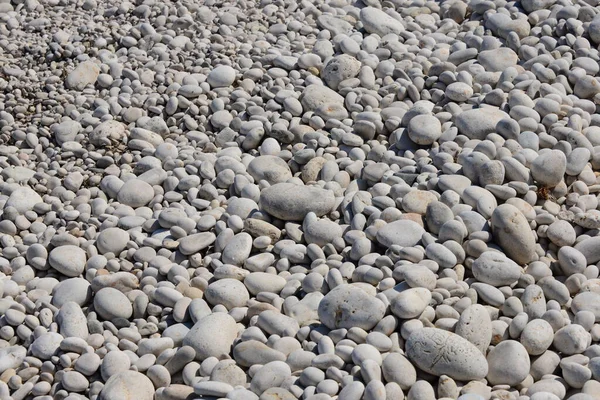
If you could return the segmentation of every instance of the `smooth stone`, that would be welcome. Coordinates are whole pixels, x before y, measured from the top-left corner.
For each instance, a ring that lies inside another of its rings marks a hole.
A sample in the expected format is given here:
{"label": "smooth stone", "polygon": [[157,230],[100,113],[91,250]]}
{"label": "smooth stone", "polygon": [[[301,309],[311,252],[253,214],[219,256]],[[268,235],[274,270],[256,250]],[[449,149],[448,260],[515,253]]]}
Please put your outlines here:
{"label": "smooth stone", "polygon": [[89,385],[89,381],[84,375],[79,372],[75,371],[67,371],[63,376],[61,382],[62,385],[66,390],[74,392],[82,392],[86,390]]}
{"label": "smooth stone", "polygon": [[335,198],[332,191],[312,186],[302,186],[289,183],[278,183],[267,188],[262,191],[260,197],[260,206],[267,212],[277,218],[287,221],[302,221],[309,212],[313,212],[319,217],[329,213],[332,209],[335,203]]}
{"label": "smooth stone", "polygon": [[281,276],[270,273],[260,272],[252,272],[244,278],[243,283],[250,293],[254,296],[261,292],[280,293],[287,283],[286,279]]}
{"label": "smooth stone", "polygon": [[110,321],[117,318],[122,318],[129,319],[133,313],[133,308],[131,303],[127,297],[120,291],[111,287],[106,287],[99,290],[94,297],[94,309],[98,314],[100,316],[106,320]]}
{"label": "smooth stone", "polygon": [[53,332],[46,332],[41,335],[34,340],[29,349],[29,350],[33,356],[41,360],[49,360],[52,356],[56,355],[60,348],[60,344],[64,338],[60,334]]}
{"label": "smooth stone", "polygon": [[465,83],[461,82],[453,82],[447,86],[445,90],[445,94],[447,98],[453,101],[460,102],[464,102],[471,98],[474,92],[471,86]]}
{"label": "smooth stone", "polygon": [[457,380],[466,381],[483,379],[488,373],[488,364],[484,356],[476,346],[460,336],[450,332],[436,328],[423,328],[415,331],[409,336],[405,344],[405,351],[408,358],[424,371],[436,376],[446,375]]}
{"label": "smooth stone", "polygon": [[531,164],[531,174],[536,181],[543,186],[548,187],[554,187],[562,181],[566,171],[567,161],[565,154],[561,151],[557,150],[550,150],[539,155]]}
{"label": "smooth stone", "polygon": [[585,257],[581,252],[574,248],[569,246],[564,246],[559,249],[558,254],[558,259],[560,267],[563,272],[566,276],[570,276],[574,274],[583,274],[587,265],[587,261]]}
{"label": "smooth stone", "polygon": [[56,319],[59,324],[59,331],[63,337],[78,337],[86,340],[89,334],[86,316],[79,305],[73,302],[68,302],[63,304],[58,313]]}
{"label": "smooth stone", "polygon": [[490,316],[488,312],[484,306],[479,304],[474,304],[465,309],[461,314],[455,328],[455,333],[473,344],[485,355],[490,344],[492,335],[492,324]]}
{"label": "smooth stone", "polygon": [[52,132],[57,143],[62,146],[64,143],[74,141],[77,135],[82,129],[81,123],[75,121],[67,119],[58,124],[53,124],[50,128],[51,132]]}
{"label": "smooth stone", "polygon": [[535,356],[543,354],[552,344],[554,337],[554,331],[551,325],[543,319],[534,319],[536,320],[529,321],[521,333],[520,341],[530,355]]}
{"label": "smooth stone", "polygon": [[224,65],[220,65],[215,68],[208,74],[207,79],[208,84],[213,88],[227,87],[232,85],[236,78],[236,71],[232,67]]}
{"label": "smooth stone", "polygon": [[211,245],[215,242],[216,238],[215,234],[211,232],[201,232],[199,233],[193,234],[185,237],[179,240],[179,245],[178,249],[182,254],[187,256],[195,254],[205,249]]}
{"label": "smooth stone", "polygon": [[264,180],[268,182],[271,185],[284,182],[293,177],[289,166],[282,158],[271,155],[264,155],[255,158],[248,164],[247,171],[255,180],[257,182]]}
{"label": "smooth stone", "polygon": [[390,34],[398,35],[404,31],[405,29],[403,24],[380,9],[372,7],[366,7],[361,9],[360,14],[360,20],[362,23],[365,30],[369,33],[377,34],[381,37]]}
{"label": "smooth stone", "polygon": [[0,374],[4,373],[7,369],[17,369],[21,365],[25,358],[27,354],[27,350],[24,346],[17,345],[12,346],[0,348]]}
{"label": "smooth stone", "polygon": [[507,204],[502,204],[495,209],[491,217],[493,235],[496,241],[502,248],[508,257],[519,264],[526,264],[534,260],[536,242],[527,220],[523,214],[514,206]]}
{"label": "smooth stone", "polygon": [[600,261],[600,237],[596,236],[582,240],[573,247],[580,252],[585,256],[588,265],[594,264]]}
{"label": "smooth stone", "polygon": [[100,367],[100,373],[103,379],[106,381],[111,377],[120,374],[130,369],[131,364],[131,360],[126,353],[118,350],[112,350],[107,353],[102,360]]}
{"label": "smooth stone", "polygon": [[241,232],[233,237],[225,247],[222,252],[221,259],[222,263],[240,266],[243,264],[249,256],[252,250],[253,239],[247,232]]}
{"label": "smooth stone", "polygon": [[56,270],[62,274],[69,277],[76,277],[82,274],[85,268],[87,258],[85,251],[77,246],[69,245],[57,247],[50,252],[48,260],[50,265]]}
{"label": "smooth stone", "polygon": [[555,332],[553,343],[554,348],[566,355],[570,355],[583,353],[589,346],[592,340],[590,333],[585,330],[582,326],[576,324],[572,324],[564,327]]}
{"label": "smooth stone", "polygon": [[228,357],[231,351],[231,347],[238,334],[237,326],[235,320],[227,314],[223,313],[213,313],[199,320],[190,330],[183,340],[183,344],[192,347],[196,352],[196,360],[203,361],[210,357],[215,357],[221,359]]}
{"label": "smooth stone", "polygon": [[414,117],[410,120],[408,127],[408,134],[411,140],[419,145],[431,145],[441,137],[442,133],[442,125],[438,118],[431,115],[422,114]]}
{"label": "smooth stone", "polygon": [[272,349],[263,343],[256,340],[247,340],[249,341],[238,342],[233,349],[233,357],[240,366],[245,367],[249,367],[255,364],[261,364],[263,365],[272,361],[286,361],[286,355],[279,351]]}
{"label": "smooth stone", "polygon": [[416,245],[421,239],[425,231],[420,225],[413,221],[409,220],[399,220],[392,222],[385,225],[377,231],[377,241],[383,246],[388,247],[395,245],[406,247],[411,247]]}
{"label": "smooth stone", "polygon": [[81,307],[85,306],[92,299],[92,292],[90,283],[86,280],[82,278],[71,278],[62,281],[56,285],[52,291],[52,304],[59,308],[66,303],[70,301],[74,302]]}
{"label": "smooth stone", "polygon": [[472,264],[471,269],[473,275],[478,281],[489,284],[496,287],[509,286],[515,283],[521,275],[522,271],[521,267],[503,254],[495,251],[486,251],[479,256]]}
{"label": "smooth stone", "polygon": [[151,185],[144,181],[139,179],[131,179],[124,184],[118,192],[117,199],[120,203],[135,208],[146,206],[154,197],[154,191]]}
{"label": "smooth stone", "polygon": [[34,206],[39,203],[42,203],[43,201],[42,197],[32,189],[28,187],[19,187],[13,190],[5,204],[3,208],[10,207],[14,207],[19,214],[23,214],[29,211],[33,210]]}
{"label": "smooth stone", "polygon": [[207,288],[204,293],[206,299],[210,304],[215,305],[222,304],[229,310],[236,307],[245,307],[250,297],[248,291],[241,281],[234,279],[220,279],[210,284]]}
{"label": "smooth stone", "polygon": [[207,397],[212,398],[224,398],[229,393],[234,390],[233,386],[224,382],[202,381],[194,384],[193,386],[195,394],[200,396],[203,398]]}
{"label": "smooth stone", "polygon": [[125,400],[153,400],[155,391],[152,381],[142,373],[134,371],[125,371],[112,376],[107,380],[98,397],[99,400],[112,400],[116,399]]}
{"label": "smooth stone", "polygon": [[488,107],[483,108],[477,108],[461,112],[455,119],[455,125],[460,133],[471,139],[475,139],[484,140],[488,134],[496,132],[496,125],[502,120],[506,118],[510,118],[506,113],[496,108]]}
{"label": "smooth stone", "polygon": [[595,322],[600,322],[600,293],[593,291],[579,292],[572,300],[571,305],[571,311],[575,314],[581,311],[589,311],[593,313],[595,317]]}
{"label": "smooth stone", "polygon": [[126,247],[128,242],[130,238],[129,233],[119,228],[107,228],[99,233],[95,243],[96,248],[100,254],[112,253],[116,255],[120,254]]}
{"label": "smooth stone", "polygon": [[285,362],[279,361],[273,361],[262,366],[253,376],[250,385],[250,389],[255,393],[259,395],[270,388],[281,386],[287,378],[291,376],[291,369]]}
{"label": "smooth stone", "polygon": [[336,287],[328,293],[324,297],[319,304],[318,309],[319,320],[328,328],[333,329],[358,327],[368,331],[374,327],[383,317],[385,312],[385,306],[382,301],[359,288],[347,284],[343,284]]}
{"label": "smooth stone", "polygon": [[382,372],[383,376],[387,382],[395,382],[400,386],[402,390],[407,390],[417,381],[417,372],[415,368],[405,356],[397,352],[393,352],[384,357],[382,364]]}
{"label": "smooth stone", "polygon": [[88,85],[95,83],[100,73],[100,67],[94,63],[90,61],[85,61],[77,66],[74,70],[70,72],[65,80],[65,86],[70,89],[81,91]]}
{"label": "smooth stone", "polygon": [[576,239],[576,234],[575,230],[572,225],[568,221],[562,220],[557,220],[548,226],[546,233],[549,240],[556,245],[560,247],[563,246],[571,246],[575,243]]}
{"label": "smooth stone", "polygon": [[315,84],[311,84],[304,89],[300,98],[301,103],[305,111],[315,111],[322,106],[327,107],[339,105],[344,105],[344,97],[326,86]]}
{"label": "smooth stone", "polygon": [[423,288],[411,288],[403,291],[393,298],[391,302],[391,312],[397,317],[401,319],[412,319],[418,317],[430,303],[432,296],[430,290]]}
{"label": "smooth stone", "polygon": [[518,61],[518,56],[511,48],[506,47],[490,50],[480,51],[477,59],[487,72],[502,72],[508,68],[516,66]]}
{"label": "smooth stone", "polygon": [[489,367],[489,371],[486,378],[492,385],[505,385],[514,386],[519,384],[528,376],[530,367],[530,361],[529,356],[524,346],[520,343],[513,340],[505,340],[494,347],[487,355],[487,362]]}

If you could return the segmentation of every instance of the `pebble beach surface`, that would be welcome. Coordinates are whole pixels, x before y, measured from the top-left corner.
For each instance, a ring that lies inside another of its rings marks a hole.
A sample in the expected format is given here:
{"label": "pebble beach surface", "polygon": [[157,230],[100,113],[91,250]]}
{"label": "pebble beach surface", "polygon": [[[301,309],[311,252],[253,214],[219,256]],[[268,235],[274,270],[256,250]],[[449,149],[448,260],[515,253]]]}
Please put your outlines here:
{"label": "pebble beach surface", "polygon": [[600,400],[600,79],[600,3],[596,0],[235,0],[124,0],[0,0],[0,400],[335,400]]}

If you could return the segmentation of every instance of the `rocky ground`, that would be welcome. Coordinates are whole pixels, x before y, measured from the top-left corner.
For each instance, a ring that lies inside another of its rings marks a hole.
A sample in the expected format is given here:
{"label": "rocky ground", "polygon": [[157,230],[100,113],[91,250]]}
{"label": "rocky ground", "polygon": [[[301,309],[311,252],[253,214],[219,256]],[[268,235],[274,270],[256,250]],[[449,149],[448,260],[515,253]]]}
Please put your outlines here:
{"label": "rocky ground", "polygon": [[600,377],[600,178],[600,63],[600,3],[596,0],[340,0],[138,1],[0,0],[0,400],[173,400],[223,398],[234,400],[435,400],[600,400]]}

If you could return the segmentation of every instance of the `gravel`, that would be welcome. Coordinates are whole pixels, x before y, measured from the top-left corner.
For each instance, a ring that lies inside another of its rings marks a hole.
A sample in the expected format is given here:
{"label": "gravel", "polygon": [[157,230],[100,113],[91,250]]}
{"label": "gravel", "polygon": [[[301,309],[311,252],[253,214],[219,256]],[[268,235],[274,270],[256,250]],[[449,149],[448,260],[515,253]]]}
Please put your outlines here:
{"label": "gravel", "polygon": [[192,398],[323,400],[334,399],[595,400],[600,392],[600,201],[600,109],[600,10],[595,1],[548,0],[384,1],[368,0],[155,2],[0,0],[0,399],[25,400],[129,399],[168,400]]}

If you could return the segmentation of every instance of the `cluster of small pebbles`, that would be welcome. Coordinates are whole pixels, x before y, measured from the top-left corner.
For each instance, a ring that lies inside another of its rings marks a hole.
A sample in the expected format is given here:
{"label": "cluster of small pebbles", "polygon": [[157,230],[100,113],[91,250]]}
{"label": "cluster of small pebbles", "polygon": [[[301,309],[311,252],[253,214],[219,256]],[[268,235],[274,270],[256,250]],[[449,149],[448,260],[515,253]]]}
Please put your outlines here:
{"label": "cluster of small pebbles", "polygon": [[0,0],[0,399],[5,400],[330,400],[600,400],[600,64],[600,2],[596,0],[134,0]]}

